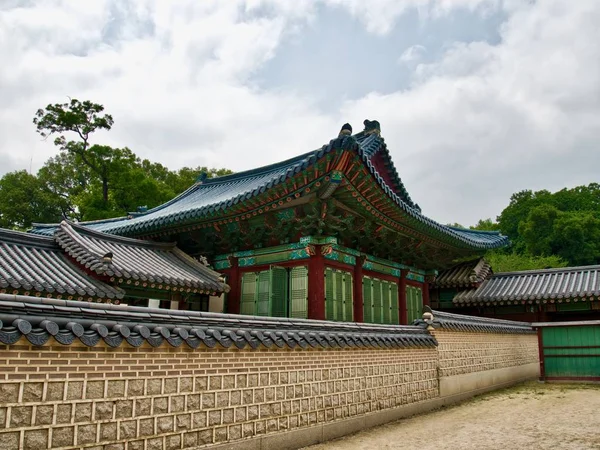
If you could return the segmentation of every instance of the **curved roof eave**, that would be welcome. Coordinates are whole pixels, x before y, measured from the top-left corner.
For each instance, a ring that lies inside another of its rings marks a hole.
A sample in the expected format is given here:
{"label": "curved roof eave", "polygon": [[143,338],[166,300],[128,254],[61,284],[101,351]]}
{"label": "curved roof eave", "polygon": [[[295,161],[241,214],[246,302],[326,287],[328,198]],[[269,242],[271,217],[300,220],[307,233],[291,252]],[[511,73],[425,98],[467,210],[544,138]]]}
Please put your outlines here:
{"label": "curved roof eave", "polygon": [[[200,218],[207,213],[225,209],[240,202],[254,197],[277,185],[310,166],[327,154],[338,149],[355,150],[380,187],[406,215],[426,225],[428,229],[452,240],[457,244],[476,250],[485,250],[503,247],[509,244],[508,238],[498,232],[470,230],[443,225],[423,215],[418,207],[413,204],[393,165],[383,138],[376,134],[367,135],[362,132],[352,136],[345,136],[334,139],[321,148],[280,162],[238,173],[205,180],[201,183],[196,183],[180,195],[165,203],[133,217],[124,217],[81,223],[89,228],[111,234],[130,235],[148,232],[165,224],[173,225]],[[385,159],[389,160],[388,175],[396,186],[389,186],[370,159],[380,151]],[[45,235],[52,235],[58,225],[42,224],[34,224],[33,233]]]}

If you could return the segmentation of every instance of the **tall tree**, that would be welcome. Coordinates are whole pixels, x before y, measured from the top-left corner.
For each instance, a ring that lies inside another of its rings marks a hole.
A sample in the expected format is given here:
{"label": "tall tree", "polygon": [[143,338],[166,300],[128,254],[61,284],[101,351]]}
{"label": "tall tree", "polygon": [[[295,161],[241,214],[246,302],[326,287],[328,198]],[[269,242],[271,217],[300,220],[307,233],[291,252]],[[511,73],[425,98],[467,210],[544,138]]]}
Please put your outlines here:
{"label": "tall tree", "polygon": [[[90,139],[92,134],[100,130],[110,130],[114,122],[112,116],[108,114],[103,114],[104,109],[102,105],[86,101],[81,102],[76,99],[71,99],[69,103],[47,105],[45,109],[39,109],[36,113],[33,121],[39,134],[45,138],[55,135],[54,143],[60,150],[75,156],[93,172],[99,178],[102,185],[102,199],[105,205],[109,202],[109,183],[112,178],[112,169],[115,150],[108,146],[92,145]],[[68,139],[68,133],[74,135],[76,139]]]}

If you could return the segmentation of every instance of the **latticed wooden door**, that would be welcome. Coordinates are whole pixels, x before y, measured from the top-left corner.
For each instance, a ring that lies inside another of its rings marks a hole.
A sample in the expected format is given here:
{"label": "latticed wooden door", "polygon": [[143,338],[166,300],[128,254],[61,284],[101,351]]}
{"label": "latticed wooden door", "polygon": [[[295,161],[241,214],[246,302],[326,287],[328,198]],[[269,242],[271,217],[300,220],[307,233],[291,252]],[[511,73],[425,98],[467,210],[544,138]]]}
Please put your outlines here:
{"label": "latticed wooden door", "polygon": [[415,320],[422,316],[423,301],[422,292],[421,288],[413,286],[406,286],[406,294],[407,314],[408,324],[410,324]]}
{"label": "latticed wooden door", "polygon": [[394,324],[399,324],[399,305],[398,284],[393,281],[390,285],[390,319],[389,323]]}
{"label": "latticed wooden door", "polygon": [[336,321],[353,321],[353,305],[352,274],[348,272],[330,268],[325,268],[325,295],[326,319]]}
{"label": "latticed wooden door", "polygon": [[290,281],[289,298],[289,317],[298,318],[308,318],[308,269],[304,266],[299,267],[294,267],[290,269],[289,277]]}
{"label": "latticed wooden door", "polygon": [[399,324],[398,313],[398,285],[393,282],[365,276],[363,279],[363,320],[367,323],[395,324]]}
{"label": "latticed wooden door", "polygon": [[263,316],[307,318],[308,282],[308,272],[306,267],[296,267],[289,269],[278,266],[271,266],[269,270],[245,273],[242,277],[242,290],[240,306],[240,314],[245,314]]}
{"label": "latticed wooden door", "polygon": [[256,306],[257,284],[257,275],[254,271],[249,273],[244,273],[242,277],[242,287],[241,291],[240,312],[241,314],[252,315],[256,315]]}

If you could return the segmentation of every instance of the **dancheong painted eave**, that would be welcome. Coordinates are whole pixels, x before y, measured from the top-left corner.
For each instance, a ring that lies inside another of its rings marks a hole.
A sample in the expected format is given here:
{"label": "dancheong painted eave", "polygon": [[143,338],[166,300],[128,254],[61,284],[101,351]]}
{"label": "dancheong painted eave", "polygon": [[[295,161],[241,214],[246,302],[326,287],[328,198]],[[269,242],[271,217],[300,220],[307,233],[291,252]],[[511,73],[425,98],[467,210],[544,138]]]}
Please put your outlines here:
{"label": "dancheong painted eave", "polygon": [[[366,130],[353,135],[343,130],[340,135],[321,148],[275,164],[226,176],[205,180],[195,184],[182,194],[168,202],[139,215],[84,223],[87,228],[108,233],[129,236],[150,236],[166,229],[180,229],[219,217],[225,217],[240,204],[251,202],[302,173],[308,173],[318,163],[329,157],[328,161],[343,152],[354,154],[379,191],[379,196],[385,197],[392,202],[394,210],[390,213],[403,219],[407,228],[454,247],[474,251],[483,251],[508,245],[508,239],[497,232],[486,232],[462,229],[443,225],[425,216],[409,196],[394,166],[384,139],[380,135],[378,121],[365,121]],[[56,225],[35,224],[32,233],[50,235],[54,233]]]}

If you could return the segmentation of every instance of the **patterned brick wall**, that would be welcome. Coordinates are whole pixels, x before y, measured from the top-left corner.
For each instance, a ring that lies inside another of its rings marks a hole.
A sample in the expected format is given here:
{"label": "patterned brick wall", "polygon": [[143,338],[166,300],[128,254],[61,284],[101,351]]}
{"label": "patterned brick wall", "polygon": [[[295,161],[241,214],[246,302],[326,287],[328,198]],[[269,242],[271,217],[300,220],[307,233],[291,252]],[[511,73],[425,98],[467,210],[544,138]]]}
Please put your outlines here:
{"label": "patterned brick wall", "polygon": [[444,377],[517,366],[533,363],[539,363],[538,343],[536,334],[510,334],[437,330],[434,333],[438,343],[440,377]]}
{"label": "patterned brick wall", "polygon": [[[102,344],[92,347],[75,344],[68,346],[52,345],[32,347],[23,339],[15,345],[0,348],[0,449],[88,448],[121,449],[180,449],[305,427],[438,397],[438,352],[436,348],[293,350],[279,349],[242,350],[217,348],[192,350],[184,346],[173,348],[165,344],[157,348],[146,345],[139,348],[124,346],[113,349]],[[474,341],[462,356],[477,348]],[[456,356],[446,347],[449,361]]]}

